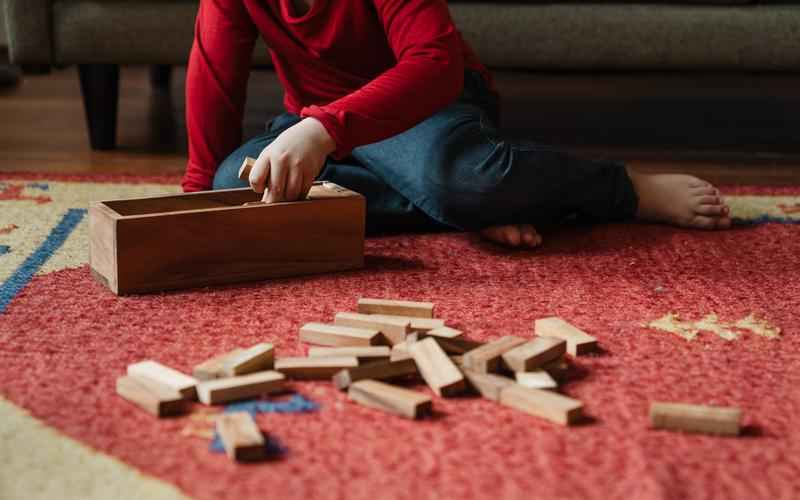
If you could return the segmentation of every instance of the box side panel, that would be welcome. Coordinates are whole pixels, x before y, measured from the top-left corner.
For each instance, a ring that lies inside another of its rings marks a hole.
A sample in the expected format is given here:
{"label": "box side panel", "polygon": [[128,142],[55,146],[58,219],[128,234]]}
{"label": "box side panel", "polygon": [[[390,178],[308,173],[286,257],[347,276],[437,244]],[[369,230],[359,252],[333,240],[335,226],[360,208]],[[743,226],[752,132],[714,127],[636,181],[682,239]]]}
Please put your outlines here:
{"label": "box side panel", "polygon": [[363,266],[365,204],[362,196],[319,200],[303,203],[245,207],[233,210],[178,213],[120,219],[117,234],[119,293],[135,293],[255,280],[352,269]]}
{"label": "box side panel", "polygon": [[109,209],[101,203],[93,203],[89,209],[89,260],[93,275],[100,281],[110,288],[114,293],[118,293],[116,250],[116,227],[117,221]]}

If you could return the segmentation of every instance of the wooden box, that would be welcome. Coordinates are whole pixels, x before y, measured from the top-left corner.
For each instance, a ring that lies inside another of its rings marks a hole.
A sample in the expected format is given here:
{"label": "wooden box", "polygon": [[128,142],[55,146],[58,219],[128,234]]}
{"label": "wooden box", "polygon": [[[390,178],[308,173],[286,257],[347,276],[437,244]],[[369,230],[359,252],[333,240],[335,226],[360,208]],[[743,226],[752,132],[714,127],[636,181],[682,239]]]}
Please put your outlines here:
{"label": "wooden box", "polygon": [[93,274],[116,294],[139,293],[355,269],[363,266],[365,220],[365,200],[363,196],[332,183],[314,183],[307,200],[286,203],[247,205],[243,204],[259,201],[261,195],[247,188],[97,202],[89,208],[90,264]]}

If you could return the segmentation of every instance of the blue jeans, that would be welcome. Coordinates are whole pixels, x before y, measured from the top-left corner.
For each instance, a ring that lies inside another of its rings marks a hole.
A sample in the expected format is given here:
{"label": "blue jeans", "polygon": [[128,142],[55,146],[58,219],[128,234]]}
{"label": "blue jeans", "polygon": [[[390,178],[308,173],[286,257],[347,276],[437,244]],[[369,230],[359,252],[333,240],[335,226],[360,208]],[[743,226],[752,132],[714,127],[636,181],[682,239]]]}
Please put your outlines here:
{"label": "blue jeans", "polygon": [[[507,141],[499,134],[496,126],[498,110],[497,98],[478,73],[466,72],[463,95],[453,104],[404,132],[382,141],[356,148],[344,162],[328,159],[318,179],[333,182],[365,195],[367,202],[367,231],[371,233],[391,231],[444,229],[475,230],[494,225],[517,223],[551,223],[573,216],[590,221],[615,221],[633,218],[639,201],[624,167],[620,163],[579,159],[534,143]],[[238,180],[238,170],[246,156],[255,157],[281,133],[301,119],[296,115],[285,113],[271,121],[266,132],[245,143],[222,163],[214,178],[214,189],[245,187],[248,183]]]}

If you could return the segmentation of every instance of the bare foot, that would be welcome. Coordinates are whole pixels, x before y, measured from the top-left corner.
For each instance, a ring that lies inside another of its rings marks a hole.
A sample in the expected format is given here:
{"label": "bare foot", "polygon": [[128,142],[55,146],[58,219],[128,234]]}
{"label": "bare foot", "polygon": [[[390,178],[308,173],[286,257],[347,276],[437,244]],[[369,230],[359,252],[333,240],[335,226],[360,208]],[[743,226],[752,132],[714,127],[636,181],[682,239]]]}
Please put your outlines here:
{"label": "bare foot", "polygon": [[677,174],[643,174],[629,168],[628,172],[639,198],[639,204],[636,217],[642,220],[666,223],[682,227],[702,229],[726,229],[731,226],[730,211],[717,189],[709,183],[693,176]]}
{"label": "bare foot", "polygon": [[486,239],[505,246],[517,248],[519,247],[534,248],[540,245],[542,241],[541,237],[533,226],[528,224],[493,226],[480,231],[481,236]]}

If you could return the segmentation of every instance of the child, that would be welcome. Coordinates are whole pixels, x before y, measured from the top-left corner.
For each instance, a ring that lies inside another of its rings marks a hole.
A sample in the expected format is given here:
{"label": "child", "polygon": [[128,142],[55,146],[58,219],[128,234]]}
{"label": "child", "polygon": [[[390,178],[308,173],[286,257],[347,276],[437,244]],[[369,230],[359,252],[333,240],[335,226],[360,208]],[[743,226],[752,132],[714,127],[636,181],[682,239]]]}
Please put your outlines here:
{"label": "child", "polygon": [[[614,162],[581,160],[533,143],[511,143],[496,132],[498,105],[489,74],[455,28],[444,0],[201,0],[187,75],[187,123],[189,138],[189,162],[182,186],[187,191],[247,186],[236,177],[245,156],[258,157],[248,183],[269,202],[296,200],[305,195],[314,180],[328,180],[362,193],[367,199],[367,231],[442,228],[480,231],[483,236],[504,245],[534,247],[542,241],[531,223],[556,221],[573,215],[589,221],[620,221],[640,219],[702,229],[729,228],[729,210],[713,186],[689,175],[643,175]],[[265,39],[284,90],[286,112],[273,120],[265,133],[241,145],[241,125],[254,44],[259,34]]]}

